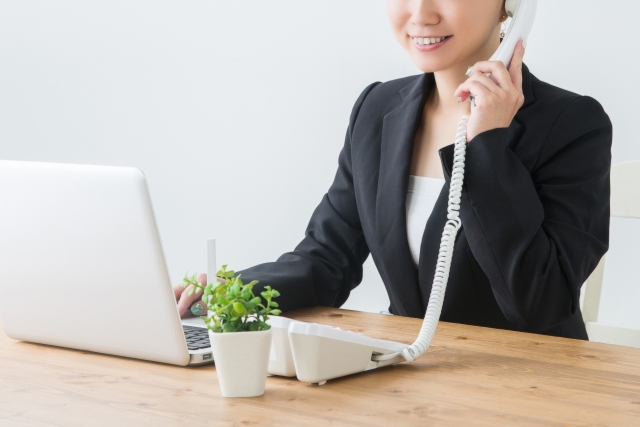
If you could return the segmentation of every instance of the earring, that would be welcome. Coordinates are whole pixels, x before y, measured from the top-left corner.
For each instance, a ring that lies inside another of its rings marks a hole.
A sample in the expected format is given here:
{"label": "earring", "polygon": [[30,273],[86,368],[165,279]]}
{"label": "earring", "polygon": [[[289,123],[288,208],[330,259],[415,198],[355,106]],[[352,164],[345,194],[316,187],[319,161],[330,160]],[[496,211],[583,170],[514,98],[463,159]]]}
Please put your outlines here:
{"label": "earring", "polygon": [[501,28],[500,37],[501,39],[505,37],[506,26],[506,22],[505,24],[506,18],[505,21],[504,22],[503,20],[501,24]]}

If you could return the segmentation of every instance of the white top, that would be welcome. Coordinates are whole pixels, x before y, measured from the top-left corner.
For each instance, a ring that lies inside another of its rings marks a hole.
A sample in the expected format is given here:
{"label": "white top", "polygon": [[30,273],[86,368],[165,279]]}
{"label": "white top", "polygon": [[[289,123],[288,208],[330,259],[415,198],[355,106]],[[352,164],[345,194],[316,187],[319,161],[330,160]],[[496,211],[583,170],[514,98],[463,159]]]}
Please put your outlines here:
{"label": "white top", "polygon": [[444,178],[434,178],[410,175],[406,202],[407,224],[407,232],[409,245],[414,264],[418,266],[421,241],[427,221],[431,214],[432,210],[445,182]]}

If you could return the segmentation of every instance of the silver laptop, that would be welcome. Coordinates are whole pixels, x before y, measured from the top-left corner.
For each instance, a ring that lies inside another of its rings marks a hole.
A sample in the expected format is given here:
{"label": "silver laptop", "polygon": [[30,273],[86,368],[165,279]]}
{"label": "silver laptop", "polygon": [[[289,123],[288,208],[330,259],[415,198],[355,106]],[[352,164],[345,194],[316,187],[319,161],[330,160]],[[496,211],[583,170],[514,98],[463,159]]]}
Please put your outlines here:
{"label": "silver laptop", "polygon": [[0,320],[7,335],[13,339],[179,365],[192,365],[214,362],[207,331],[200,318],[180,320],[144,174],[136,168],[0,160]]}

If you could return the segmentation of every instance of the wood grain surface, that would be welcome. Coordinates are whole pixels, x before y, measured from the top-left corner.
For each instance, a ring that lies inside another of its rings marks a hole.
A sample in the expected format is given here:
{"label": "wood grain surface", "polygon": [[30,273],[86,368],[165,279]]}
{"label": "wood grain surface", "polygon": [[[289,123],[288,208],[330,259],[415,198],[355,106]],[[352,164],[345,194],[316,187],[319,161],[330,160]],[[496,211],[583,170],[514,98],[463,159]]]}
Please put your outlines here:
{"label": "wood grain surface", "polygon": [[[0,426],[331,426],[640,426],[640,349],[531,334],[441,322],[429,351],[418,360],[333,380],[320,387],[303,383],[294,378],[269,377],[262,397],[228,399],[221,396],[214,366],[180,367],[12,340],[0,331]],[[412,344],[421,325],[421,319],[382,315],[322,307],[285,313],[287,317],[337,326],[379,338]]]}

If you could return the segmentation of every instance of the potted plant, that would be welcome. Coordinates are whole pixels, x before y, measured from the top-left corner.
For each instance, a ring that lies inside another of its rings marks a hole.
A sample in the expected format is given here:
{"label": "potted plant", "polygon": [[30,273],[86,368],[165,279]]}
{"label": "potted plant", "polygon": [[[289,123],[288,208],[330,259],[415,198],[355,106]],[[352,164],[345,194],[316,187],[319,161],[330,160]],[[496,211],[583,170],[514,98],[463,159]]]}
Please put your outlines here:
{"label": "potted plant", "polygon": [[259,282],[255,280],[244,285],[239,274],[236,278],[233,270],[227,270],[224,264],[215,276],[224,280],[204,285],[196,281],[196,274],[189,278],[185,275],[182,286],[194,285],[189,294],[198,291],[203,291],[202,300],[208,308],[207,316],[201,316],[207,326],[222,395],[226,397],[243,397],[260,396],[264,394],[271,347],[272,333],[270,325],[266,323],[270,315],[277,315],[281,313],[276,302],[271,300],[281,294],[267,285],[260,294],[267,303],[263,305],[261,298],[253,294],[252,287]]}

